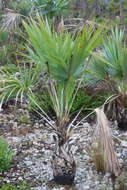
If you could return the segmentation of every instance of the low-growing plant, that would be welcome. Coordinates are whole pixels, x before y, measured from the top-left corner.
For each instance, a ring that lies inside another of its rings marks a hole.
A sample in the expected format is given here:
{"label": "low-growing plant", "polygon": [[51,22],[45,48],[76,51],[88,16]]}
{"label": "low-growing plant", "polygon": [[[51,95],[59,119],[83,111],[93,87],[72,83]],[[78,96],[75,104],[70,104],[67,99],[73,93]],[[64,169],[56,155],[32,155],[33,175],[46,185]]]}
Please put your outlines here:
{"label": "low-growing plant", "polygon": [[17,190],[17,189],[14,185],[10,184],[5,184],[4,186],[3,184],[1,188],[0,186],[0,190]]}
{"label": "low-growing plant", "polygon": [[32,123],[31,122],[30,117],[28,113],[21,113],[23,114],[18,117],[18,122],[28,124]]}
{"label": "low-growing plant", "polygon": [[[56,183],[64,185],[67,184],[69,185],[73,183],[74,178],[76,170],[76,165],[72,154],[69,148],[68,141],[71,134],[71,128],[74,121],[70,122],[70,115],[71,109],[75,99],[75,97],[82,81],[82,76],[85,72],[89,61],[88,57],[90,56],[92,52],[101,42],[104,33],[103,26],[99,28],[95,31],[93,26],[83,28],[82,32],[79,32],[75,37],[72,33],[65,31],[55,32],[54,27],[48,23],[48,19],[44,21],[39,15],[36,20],[31,19],[29,23],[24,23],[24,26],[28,35],[29,39],[30,46],[28,47],[29,55],[32,53],[31,59],[36,57],[42,65],[48,75],[48,82],[47,84],[48,92],[56,117],[56,122],[52,125],[51,118],[43,111],[45,110],[41,109],[43,115],[41,116],[48,122],[50,126],[56,133],[57,137],[53,137],[56,144],[56,149],[53,156],[52,165],[54,179]],[[31,99],[37,105],[35,101],[31,98]]]}
{"label": "low-growing plant", "polygon": [[6,41],[7,43],[8,36],[8,32],[1,30],[0,31],[0,45],[4,45],[5,43]]}
{"label": "low-growing plant", "polygon": [[113,28],[110,36],[106,36],[106,38],[104,41],[103,45],[102,50],[97,53],[95,53],[92,59],[92,67],[90,67],[90,71],[92,75],[93,76],[101,81],[105,81],[108,86],[109,86],[111,94],[116,96],[116,98],[114,98],[114,101],[110,101],[108,108],[108,116],[113,119],[117,121],[120,128],[126,129],[127,119],[127,70],[127,66],[126,62],[127,56],[127,48],[125,40],[125,35],[124,30],[119,30],[116,26],[114,30]]}
{"label": "low-growing plant", "polygon": [[[29,95],[32,97],[30,97],[28,107],[29,111],[30,111],[38,110],[39,112],[39,107],[41,108],[48,113],[52,113],[54,112],[51,105],[52,104],[48,93],[47,90],[39,90],[33,94]],[[37,104],[37,105],[34,103],[35,101]],[[34,102],[32,101],[30,100],[34,100]]]}
{"label": "low-growing plant", "polygon": [[6,140],[1,137],[0,138],[0,172],[2,173],[8,170],[10,166],[14,155],[14,151],[12,151],[10,147],[6,141]]}
{"label": "low-growing plant", "polygon": [[51,18],[54,16],[59,15],[65,10],[67,9],[68,5],[71,0],[53,0],[55,1],[49,0],[39,0],[34,2],[35,6],[35,7],[38,11],[40,13],[43,15],[45,15]]}
{"label": "low-growing plant", "polygon": [[116,183],[117,181],[117,186],[116,190],[126,190],[127,188],[127,177],[125,173],[124,175],[122,175],[118,177]]}
{"label": "low-growing plant", "polygon": [[[101,106],[102,104],[105,100],[107,96],[106,94],[101,94],[97,96],[94,95],[96,94],[91,95],[90,96],[86,89],[80,89],[79,90],[76,95],[75,99],[75,103],[73,104],[71,108],[70,113],[75,115],[75,114],[81,110],[82,113],[86,113],[96,108],[97,107]],[[38,106],[36,106],[34,102],[30,99],[29,102],[28,107],[29,111],[40,110],[39,107],[44,109],[45,111],[51,115],[55,115],[54,110],[52,108],[52,103],[50,99],[50,97],[47,90],[39,90],[35,92],[37,93],[31,94],[32,99],[36,102]]]}
{"label": "low-growing plant", "polygon": [[5,184],[0,187],[0,190],[30,190],[30,185],[25,182],[22,183],[18,185],[17,186],[9,183],[10,184]]}
{"label": "low-growing plant", "polygon": [[35,69],[31,68],[24,67],[18,67],[18,72],[16,72],[12,74],[7,70],[3,70],[1,71],[2,75],[1,74],[0,80],[3,81],[3,85],[1,86],[2,92],[0,95],[0,110],[4,101],[5,102],[12,98],[16,98],[16,103],[19,98],[20,98],[21,102],[23,102],[23,98],[26,97],[27,97],[27,95],[32,93],[32,89],[34,89],[38,80],[39,76],[39,71]]}
{"label": "low-growing plant", "polygon": [[92,110],[102,105],[102,102],[106,101],[105,100],[105,96],[100,94],[99,96],[95,96],[95,94],[92,95],[88,95],[90,94],[86,91],[88,90],[80,89],[79,90],[75,98],[75,103],[72,105],[71,112],[72,113],[80,111],[81,107],[82,108],[82,112],[87,112]]}

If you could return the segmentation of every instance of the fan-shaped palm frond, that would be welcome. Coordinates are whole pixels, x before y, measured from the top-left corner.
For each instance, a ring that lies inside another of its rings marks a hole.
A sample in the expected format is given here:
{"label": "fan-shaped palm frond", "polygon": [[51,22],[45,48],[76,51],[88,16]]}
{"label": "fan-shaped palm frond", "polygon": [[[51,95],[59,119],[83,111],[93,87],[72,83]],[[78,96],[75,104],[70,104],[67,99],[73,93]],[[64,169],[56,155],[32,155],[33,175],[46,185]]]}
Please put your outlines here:
{"label": "fan-shaped palm frond", "polygon": [[126,45],[124,41],[124,31],[120,30],[116,27],[113,31],[113,28],[109,37],[108,35],[104,41],[104,43],[101,52],[97,53],[94,54],[92,59],[91,61],[92,63],[90,69],[90,73],[95,76],[95,77],[105,81],[110,87],[112,93],[118,94],[118,98],[115,101],[115,105],[112,105],[110,111],[112,110],[115,113],[110,115],[114,115],[118,122],[122,120],[126,123],[124,118],[127,118],[126,108],[127,110],[127,62],[126,64],[127,56],[127,49]]}
{"label": "fan-shaped palm frond", "polygon": [[21,23],[21,19],[22,15],[12,10],[8,9],[6,13],[6,14],[3,15],[2,22],[2,26],[4,30],[9,31],[14,31],[18,28],[20,23]]}
{"label": "fan-shaped palm frond", "polygon": [[126,91],[127,88],[126,88],[127,72],[127,66],[126,62],[127,54],[127,50],[126,45],[125,45],[123,40],[124,36],[124,31],[120,30],[119,31],[117,27],[113,31],[112,29],[111,36],[107,36],[107,37],[104,42],[101,52],[94,54],[93,58],[92,59],[92,71],[95,75],[95,76],[104,80],[109,80],[107,81],[112,83],[112,82],[116,84],[114,87],[115,87],[117,92],[121,92]]}
{"label": "fan-shaped palm frond", "polygon": [[36,10],[34,11],[36,12],[37,9],[38,11],[38,12],[42,14],[43,15],[47,15],[45,16],[51,17],[55,16],[63,12],[63,9],[64,11],[67,7],[67,6],[71,0],[52,0],[54,1],[48,0],[39,0],[34,2],[35,8]]}
{"label": "fan-shaped palm frond", "polygon": [[[24,23],[24,26],[28,34],[32,48],[34,49],[34,53],[32,49],[32,51],[40,60],[44,68],[47,68],[51,81],[52,79],[57,82],[51,82],[50,87],[50,93],[51,97],[57,117],[61,120],[61,118],[69,114],[70,108],[72,104],[72,98],[75,88],[75,83],[76,79],[81,78],[82,73],[84,72],[85,64],[86,59],[100,42],[102,38],[102,33],[103,27],[98,29],[94,32],[94,27],[90,26],[90,28],[84,27],[83,31],[78,33],[77,38],[70,33],[66,31],[66,32],[57,33],[53,28],[48,22],[47,19],[45,22],[41,17],[37,16],[37,22],[31,19],[29,23]],[[28,51],[31,52],[30,47],[28,47]],[[32,55],[31,59],[33,57],[33,53]]]}

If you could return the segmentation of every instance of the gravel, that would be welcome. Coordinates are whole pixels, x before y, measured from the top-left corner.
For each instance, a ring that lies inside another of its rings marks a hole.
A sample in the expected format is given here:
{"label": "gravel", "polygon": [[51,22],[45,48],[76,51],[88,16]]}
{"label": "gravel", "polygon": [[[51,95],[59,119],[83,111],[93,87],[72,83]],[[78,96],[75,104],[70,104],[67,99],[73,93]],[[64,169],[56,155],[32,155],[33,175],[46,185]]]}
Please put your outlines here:
{"label": "gravel", "polygon": [[[26,181],[32,185],[32,189],[39,190],[51,190],[49,189],[58,190],[63,190],[67,189],[78,190],[92,190],[90,189],[99,190],[113,190],[112,180],[109,173],[107,173],[104,175],[97,173],[95,166],[88,152],[89,146],[95,126],[86,122],[82,123],[80,127],[74,131],[74,133],[71,138],[70,145],[77,165],[77,169],[75,179],[75,185],[71,187],[61,186],[57,186],[51,182],[53,175],[50,161],[52,157],[52,149],[54,148],[54,144],[53,137],[54,133],[47,131],[45,123],[42,119],[26,124],[19,122],[16,117],[13,113],[7,113],[3,111],[0,114],[0,134],[5,137],[8,142],[15,151],[16,153],[12,166],[9,172],[4,173],[4,179],[0,183],[12,183],[17,184],[23,181]],[[113,136],[117,137],[114,142],[117,154],[120,164],[122,168],[121,176],[125,178],[125,174],[127,170],[127,133],[118,131],[117,125],[112,125],[112,130]],[[116,182],[116,186],[118,186],[119,182]]]}

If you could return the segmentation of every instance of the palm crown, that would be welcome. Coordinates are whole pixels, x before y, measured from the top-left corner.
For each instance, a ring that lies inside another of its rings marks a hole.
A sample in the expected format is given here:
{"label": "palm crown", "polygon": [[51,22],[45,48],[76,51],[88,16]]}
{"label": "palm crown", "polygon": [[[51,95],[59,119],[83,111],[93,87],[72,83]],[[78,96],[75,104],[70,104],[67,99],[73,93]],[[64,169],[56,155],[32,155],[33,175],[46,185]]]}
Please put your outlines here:
{"label": "palm crown", "polygon": [[90,55],[93,50],[100,42],[102,38],[102,32],[103,28],[100,28],[94,31],[94,26],[84,27],[83,31],[78,33],[76,36],[66,31],[60,32],[62,33],[57,33],[48,22],[47,19],[45,22],[39,15],[37,18],[37,22],[31,19],[29,24],[24,23],[25,28],[29,37],[30,42],[33,48],[28,47],[28,52],[32,55],[31,58],[36,62],[39,58],[39,62],[43,65],[43,69],[47,69],[49,75],[50,81],[50,91],[49,89],[51,99],[57,116],[57,118],[61,118],[66,117],[69,113],[72,103],[76,83],[76,79],[81,78],[82,73],[84,73],[85,64],[86,58]]}
{"label": "palm crown", "polygon": [[120,30],[119,31],[117,27],[114,29],[112,29],[111,34],[111,35],[107,37],[104,41],[102,49],[102,51],[98,53],[94,54],[93,58],[92,59],[92,70],[91,70],[95,77],[108,81],[112,86],[113,84],[113,88],[115,91],[115,93],[120,92],[125,92],[127,89],[126,90],[127,72],[127,66],[126,62],[127,54],[127,49],[125,44],[123,40],[124,40],[124,31]]}

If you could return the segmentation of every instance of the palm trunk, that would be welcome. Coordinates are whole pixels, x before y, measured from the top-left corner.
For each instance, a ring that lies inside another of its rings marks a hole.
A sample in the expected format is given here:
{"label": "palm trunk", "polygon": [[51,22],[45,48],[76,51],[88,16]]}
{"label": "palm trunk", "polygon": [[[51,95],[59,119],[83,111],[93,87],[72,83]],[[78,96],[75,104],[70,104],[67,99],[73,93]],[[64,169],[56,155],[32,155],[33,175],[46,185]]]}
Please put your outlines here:
{"label": "palm trunk", "polygon": [[120,0],[120,23],[123,29],[124,23],[124,19],[123,6],[123,0]]}
{"label": "palm trunk", "polygon": [[10,2],[9,0],[1,0],[2,8],[3,11],[6,7],[7,9]]}
{"label": "palm trunk", "polygon": [[55,139],[56,143],[56,148],[53,155],[52,160],[52,165],[54,180],[57,184],[65,185],[69,185],[73,184],[74,179],[76,171],[76,165],[68,143],[68,140],[66,132],[67,126],[67,122],[57,122],[61,125],[57,125],[58,131],[57,129],[58,135],[58,139]]}
{"label": "palm trunk", "polygon": [[116,107],[117,109],[116,114],[116,118],[118,125],[118,127],[124,130],[127,130],[127,94],[125,93],[121,93],[117,99],[116,102]]}
{"label": "palm trunk", "polygon": [[127,130],[127,94],[125,93],[120,93],[116,99],[110,103],[109,104],[106,109],[106,110],[108,117],[109,118],[113,120],[116,120],[118,124],[118,127],[122,129]]}
{"label": "palm trunk", "polygon": [[76,166],[73,156],[69,150],[69,146],[64,144],[63,146],[58,146],[55,152],[54,153],[52,163],[52,167],[53,171],[54,181],[58,184],[65,185],[69,185],[73,184],[74,179],[76,171]]}

